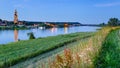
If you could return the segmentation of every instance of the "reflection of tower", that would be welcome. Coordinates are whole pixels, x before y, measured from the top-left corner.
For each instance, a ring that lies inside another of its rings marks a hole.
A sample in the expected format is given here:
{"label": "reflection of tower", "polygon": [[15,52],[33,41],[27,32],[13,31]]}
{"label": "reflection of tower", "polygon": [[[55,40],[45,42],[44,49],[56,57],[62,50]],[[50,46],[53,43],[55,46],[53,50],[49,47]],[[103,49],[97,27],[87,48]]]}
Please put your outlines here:
{"label": "reflection of tower", "polygon": [[16,43],[18,40],[18,30],[14,30],[14,39]]}
{"label": "reflection of tower", "polygon": [[14,17],[14,24],[18,24],[18,19],[17,10],[15,10]]}

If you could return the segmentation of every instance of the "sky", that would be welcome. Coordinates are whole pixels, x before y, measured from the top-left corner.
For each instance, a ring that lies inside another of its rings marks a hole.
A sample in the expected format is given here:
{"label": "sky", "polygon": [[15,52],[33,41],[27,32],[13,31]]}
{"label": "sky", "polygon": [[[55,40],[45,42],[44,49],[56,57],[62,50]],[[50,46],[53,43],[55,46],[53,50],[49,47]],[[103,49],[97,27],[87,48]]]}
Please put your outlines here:
{"label": "sky", "polygon": [[99,24],[104,22],[106,23],[109,19],[110,18],[115,17],[119,19],[120,19],[120,0],[0,0],[0,19],[9,20],[11,20],[12,21],[14,17],[14,13],[15,9],[17,9],[19,18],[19,20],[32,21],[40,21],[47,22],[45,21],[56,22],[79,22],[85,24]]}

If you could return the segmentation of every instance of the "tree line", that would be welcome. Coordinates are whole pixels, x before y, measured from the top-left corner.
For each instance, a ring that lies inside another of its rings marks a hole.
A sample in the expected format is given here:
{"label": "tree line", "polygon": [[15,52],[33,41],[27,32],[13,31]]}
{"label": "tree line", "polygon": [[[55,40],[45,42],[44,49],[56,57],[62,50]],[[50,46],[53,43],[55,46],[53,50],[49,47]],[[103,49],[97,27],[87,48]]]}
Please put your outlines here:
{"label": "tree line", "polygon": [[110,18],[107,23],[108,24],[104,23],[101,23],[100,26],[120,26],[120,20],[117,18]]}
{"label": "tree line", "polygon": [[120,20],[117,18],[110,18],[108,22],[108,25],[111,26],[119,26],[120,24]]}
{"label": "tree line", "polygon": [[[120,26],[120,20],[117,18],[110,18],[108,22],[106,23],[108,24],[102,23],[101,22],[100,26],[106,26],[104,25],[113,26]],[[2,23],[5,23],[5,20],[0,19],[1,24]],[[14,24],[10,22],[8,23],[6,24]],[[7,22],[7,21],[6,20],[6,22]],[[44,24],[44,26],[45,26],[45,25]]]}

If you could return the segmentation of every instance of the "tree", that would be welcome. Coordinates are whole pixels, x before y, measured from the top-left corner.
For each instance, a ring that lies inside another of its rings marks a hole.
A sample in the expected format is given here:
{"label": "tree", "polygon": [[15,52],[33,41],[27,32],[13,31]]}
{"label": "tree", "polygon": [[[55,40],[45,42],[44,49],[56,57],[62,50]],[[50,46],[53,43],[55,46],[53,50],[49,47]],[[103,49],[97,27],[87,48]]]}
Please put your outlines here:
{"label": "tree", "polygon": [[108,22],[108,25],[113,26],[118,26],[120,23],[118,18],[110,18]]}
{"label": "tree", "polygon": [[0,19],[0,22],[2,22],[2,19]]}
{"label": "tree", "polygon": [[101,26],[105,26],[106,24],[104,22],[99,25]]}

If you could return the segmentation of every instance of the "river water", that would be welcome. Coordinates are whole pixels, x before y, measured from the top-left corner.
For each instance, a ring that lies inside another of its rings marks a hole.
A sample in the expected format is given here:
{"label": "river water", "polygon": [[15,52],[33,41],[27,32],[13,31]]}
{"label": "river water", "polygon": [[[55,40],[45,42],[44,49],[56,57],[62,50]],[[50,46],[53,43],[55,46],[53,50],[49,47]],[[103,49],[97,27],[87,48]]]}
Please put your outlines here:
{"label": "river water", "polygon": [[79,26],[75,27],[71,27],[57,28],[44,29],[38,28],[34,29],[22,30],[0,30],[0,44],[6,44],[11,42],[15,42],[19,40],[17,39],[22,40],[28,40],[29,38],[28,34],[27,33],[33,32],[36,38],[41,37],[53,36],[61,34],[65,34],[79,32],[92,32],[97,31],[95,30],[101,28],[99,27],[85,26]]}

